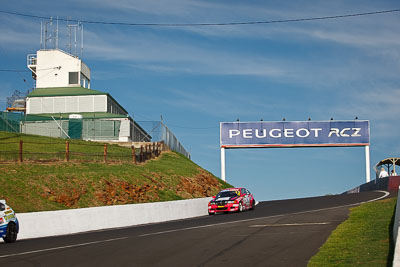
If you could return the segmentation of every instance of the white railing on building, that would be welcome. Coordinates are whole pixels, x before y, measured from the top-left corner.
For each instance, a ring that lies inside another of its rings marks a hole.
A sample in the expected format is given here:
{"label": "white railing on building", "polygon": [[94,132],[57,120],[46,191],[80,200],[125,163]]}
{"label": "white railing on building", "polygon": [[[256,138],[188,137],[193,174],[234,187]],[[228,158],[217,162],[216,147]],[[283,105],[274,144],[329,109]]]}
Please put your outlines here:
{"label": "white railing on building", "polygon": [[30,66],[34,65],[35,67],[37,64],[37,55],[35,54],[28,54],[27,57],[27,65]]}

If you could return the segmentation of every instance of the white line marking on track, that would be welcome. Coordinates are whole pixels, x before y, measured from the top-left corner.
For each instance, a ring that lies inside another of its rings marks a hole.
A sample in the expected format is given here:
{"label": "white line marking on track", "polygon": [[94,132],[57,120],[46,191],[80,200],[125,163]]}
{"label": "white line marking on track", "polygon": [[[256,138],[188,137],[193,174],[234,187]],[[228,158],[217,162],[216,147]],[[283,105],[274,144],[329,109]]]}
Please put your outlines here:
{"label": "white line marking on track", "polygon": [[126,239],[129,237],[120,237],[122,238],[117,238],[104,240],[89,242],[71,245],[56,247],[44,249],[37,250],[24,252],[12,254],[5,255],[1,255],[0,258],[4,258],[8,257],[24,255],[37,253],[51,251],[69,248],[71,248],[83,246],[96,244],[109,242]]}
{"label": "white line marking on track", "polygon": [[[307,211],[285,214],[275,215],[249,219],[240,220],[220,223],[216,224],[212,224],[186,228],[169,230],[165,231],[150,233],[137,236],[139,237],[143,237],[162,234],[197,229],[211,227],[222,225],[238,223],[246,222],[264,219],[280,217],[288,215],[292,215],[308,213],[339,208],[346,207],[354,206],[362,204],[379,200],[389,195],[389,193],[385,191],[376,191],[384,193],[384,195],[378,198],[367,201],[351,204],[334,207]],[[4,258],[9,257],[24,255],[37,253],[64,249],[90,245],[104,243],[132,238],[129,236],[125,236],[127,237],[122,237],[118,238],[103,240],[96,241],[77,244],[43,249],[24,252],[4,255],[0,255],[0,258]]]}

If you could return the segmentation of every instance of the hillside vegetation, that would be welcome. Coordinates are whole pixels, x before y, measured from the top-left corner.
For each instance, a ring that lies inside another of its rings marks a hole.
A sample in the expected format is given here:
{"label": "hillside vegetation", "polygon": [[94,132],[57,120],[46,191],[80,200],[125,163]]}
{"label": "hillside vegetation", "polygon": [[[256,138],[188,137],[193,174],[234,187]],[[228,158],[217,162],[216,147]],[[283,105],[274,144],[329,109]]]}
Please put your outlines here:
{"label": "hillside vegetation", "polygon": [[[123,204],[163,201],[203,197],[215,195],[219,190],[230,186],[182,155],[174,152],[163,152],[159,157],[137,165],[130,162],[116,161],[107,163],[90,161],[81,161],[77,160],[68,162],[60,161],[47,161],[43,162],[27,161],[20,163],[15,161],[1,162],[0,167],[0,199],[5,199],[18,212],[27,212]],[[28,146],[31,151],[44,152],[45,146],[39,143],[53,142],[65,144],[65,140],[38,136],[0,132],[0,154],[7,155],[6,151],[15,150],[10,142],[22,140],[26,142],[36,140]],[[132,149],[118,147],[120,153],[130,154]],[[71,144],[75,142],[81,143],[86,141],[78,141],[70,140]]]}

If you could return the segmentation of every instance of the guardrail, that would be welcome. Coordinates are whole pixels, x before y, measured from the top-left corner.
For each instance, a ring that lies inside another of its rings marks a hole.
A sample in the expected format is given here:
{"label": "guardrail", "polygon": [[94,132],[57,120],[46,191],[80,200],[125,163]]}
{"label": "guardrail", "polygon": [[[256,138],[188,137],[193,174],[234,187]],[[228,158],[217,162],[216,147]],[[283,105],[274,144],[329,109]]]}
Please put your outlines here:
{"label": "guardrail", "polygon": [[109,206],[53,211],[25,213],[16,214],[20,224],[20,229],[18,239],[23,239],[63,235],[99,230],[132,226],[153,223],[184,219],[208,215],[207,203],[212,199],[209,197],[195,199],[148,203]]}

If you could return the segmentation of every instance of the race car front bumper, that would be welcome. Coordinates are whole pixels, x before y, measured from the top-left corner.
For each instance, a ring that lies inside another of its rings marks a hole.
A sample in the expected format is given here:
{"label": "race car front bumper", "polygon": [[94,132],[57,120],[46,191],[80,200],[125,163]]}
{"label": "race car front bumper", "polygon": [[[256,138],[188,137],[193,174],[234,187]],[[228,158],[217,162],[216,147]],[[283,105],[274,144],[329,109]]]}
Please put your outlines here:
{"label": "race car front bumper", "polygon": [[239,210],[239,204],[233,203],[235,204],[227,204],[222,206],[218,205],[209,205],[208,208],[208,212],[210,213],[227,212],[235,212]]}

